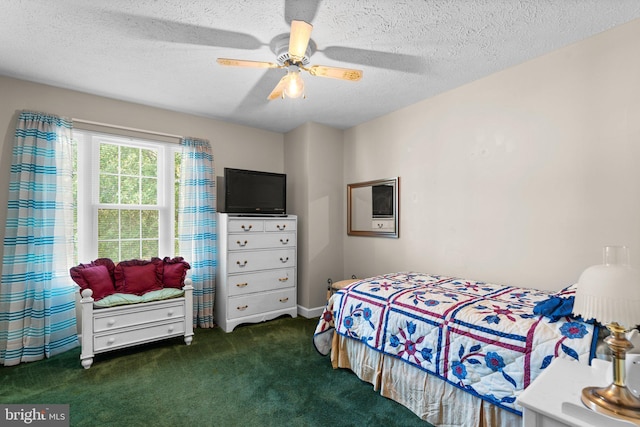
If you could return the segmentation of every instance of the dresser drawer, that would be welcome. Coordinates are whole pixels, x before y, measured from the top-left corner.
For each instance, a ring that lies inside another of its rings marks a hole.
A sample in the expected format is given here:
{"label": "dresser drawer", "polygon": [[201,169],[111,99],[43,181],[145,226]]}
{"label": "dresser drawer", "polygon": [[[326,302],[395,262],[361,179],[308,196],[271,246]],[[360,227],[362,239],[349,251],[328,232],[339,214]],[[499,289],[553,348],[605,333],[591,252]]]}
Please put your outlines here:
{"label": "dresser drawer", "polygon": [[276,291],[229,298],[228,301],[228,318],[232,319],[242,317],[249,316],[261,313],[294,307],[296,306],[296,288],[292,288],[284,290]]}
{"label": "dresser drawer", "polygon": [[296,253],[295,249],[280,249],[276,250],[248,251],[229,252],[227,269],[230,274],[269,269],[279,269],[289,267],[294,267],[296,264]]}
{"label": "dresser drawer", "polygon": [[275,232],[292,231],[296,231],[296,219],[279,219],[277,220],[273,220],[265,221],[265,232]]}
{"label": "dresser drawer", "polygon": [[[131,326],[148,324],[147,323],[160,321],[164,319],[184,318],[184,298],[173,300],[165,301],[154,303],[154,302],[139,304],[139,309],[133,310],[131,305],[125,306],[127,309],[123,311],[122,307],[118,307],[95,310],[100,312],[94,316],[94,331],[97,332],[112,330]],[[105,310],[103,314],[102,310]]]}
{"label": "dresser drawer", "polygon": [[295,233],[270,233],[254,234],[248,233],[244,235],[230,235],[228,241],[228,250],[245,250],[271,248],[296,247],[296,237]]}
{"label": "dresser drawer", "polygon": [[154,341],[162,338],[174,336],[183,335],[185,330],[184,318],[180,320],[163,322],[160,324],[139,326],[130,328],[130,330],[103,333],[94,336],[94,352],[104,351],[124,347],[128,345]]}
{"label": "dresser drawer", "polygon": [[228,227],[229,233],[241,233],[260,232],[264,232],[264,221],[260,219],[243,218],[241,219],[233,219],[229,220]]}
{"label": "dresser drawer", "polygon": [[295,268],[264,271],[262,272],[241,274],[229,276],[228,281],[228,296],[234,296],[243,295],[256,292],[260,292],[292,287],[296,286]]}

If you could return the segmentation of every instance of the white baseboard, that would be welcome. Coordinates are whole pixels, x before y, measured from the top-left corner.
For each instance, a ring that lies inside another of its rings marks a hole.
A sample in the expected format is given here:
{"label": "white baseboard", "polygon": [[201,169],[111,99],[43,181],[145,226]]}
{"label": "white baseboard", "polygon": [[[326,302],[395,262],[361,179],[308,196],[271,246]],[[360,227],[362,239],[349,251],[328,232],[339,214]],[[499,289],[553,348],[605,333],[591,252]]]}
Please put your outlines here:
{"label": "white baseboard", "polygon": [[307,318],[319,318],[322,313],[324,309],[324,307],[325,306],[308,309],[299,305],[297,307],[297,311],[300,316]]}

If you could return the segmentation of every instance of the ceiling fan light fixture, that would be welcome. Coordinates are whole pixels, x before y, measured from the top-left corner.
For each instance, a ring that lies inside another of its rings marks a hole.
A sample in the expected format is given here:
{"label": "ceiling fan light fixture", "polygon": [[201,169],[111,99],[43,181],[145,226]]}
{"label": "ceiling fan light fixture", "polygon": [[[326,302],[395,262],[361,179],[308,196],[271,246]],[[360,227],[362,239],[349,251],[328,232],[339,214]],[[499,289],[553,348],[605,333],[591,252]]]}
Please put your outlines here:
{"label": "ceiling fan light fixture", "polygon": [[304,82],[300,74],[300,69],[296,66],[291,66],[288,71],[287,76],[286,75],[287,81],[283,93],[283,97],[285,96],[289,98],[297,98],[301,97],[305,98],[304,93]]}
{"label": "ceiling fan light fixture", "polygon": [[287,74],[280,79],[275,87],[267,97],[267,100],[274,100],[278,98],[306,98],[304,83],[300,75],[300,70],[304,70],[314,76],[327,77],[341,80],[354,81],[360,80],[362,76],[362,71],[358,70],[328,66],[316,65],[307,68],[310,56],[316,51],[316,45],[310,37],[313,26],[303,21],[292,20],[290,34],[283,34],[275,38],[270,45],[277,58],[277,63],[258,61],[218,58],[217,62],[221,65],[242,67],[287,69]]}

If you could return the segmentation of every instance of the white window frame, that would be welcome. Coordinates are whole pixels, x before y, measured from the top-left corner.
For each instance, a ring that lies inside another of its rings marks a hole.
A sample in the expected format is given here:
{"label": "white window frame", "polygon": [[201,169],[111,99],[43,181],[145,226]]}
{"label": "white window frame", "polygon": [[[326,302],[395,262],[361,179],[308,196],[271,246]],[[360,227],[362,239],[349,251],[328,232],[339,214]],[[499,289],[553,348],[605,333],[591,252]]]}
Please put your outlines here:
{"label": "white window frame", "polygon": [[[127,137],[82,130],[74,130],[74,138],[77,144],[77,198],[78,262],[86,262],[98,258],[98,210],[102,208],[133,209],[157,209],[159,213],[159,228],[158,257],[174,256],[175,228],[175,220],[174,216],[175,208],[174,186],[175,182],[175,154],[181,150],[178,144]],[[136,205],[132,204],[122,205],[104,204],[99,202],[99,155],[101,142],[123,146],[158,150],[158,169],[157,176],[158,182],[157,205]]]}

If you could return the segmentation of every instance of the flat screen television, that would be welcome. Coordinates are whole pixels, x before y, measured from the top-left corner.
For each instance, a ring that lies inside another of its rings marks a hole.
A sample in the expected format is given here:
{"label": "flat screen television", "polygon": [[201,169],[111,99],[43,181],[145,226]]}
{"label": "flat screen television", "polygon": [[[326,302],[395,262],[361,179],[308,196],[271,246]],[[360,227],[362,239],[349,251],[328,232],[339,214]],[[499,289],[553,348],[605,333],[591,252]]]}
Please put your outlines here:
{"label": "flat screen television", "polygon": [[372,187],[372,213],[374,218],[386,218],[393,217],[394,213],[394,187],[391,185],[376,185]]}
{"label": "flat screen television", "polygon": [[275,214],[282,215],[286,214],[286,174],[238,169],[224,168],[225,192],[225,212],[243,214]]}

